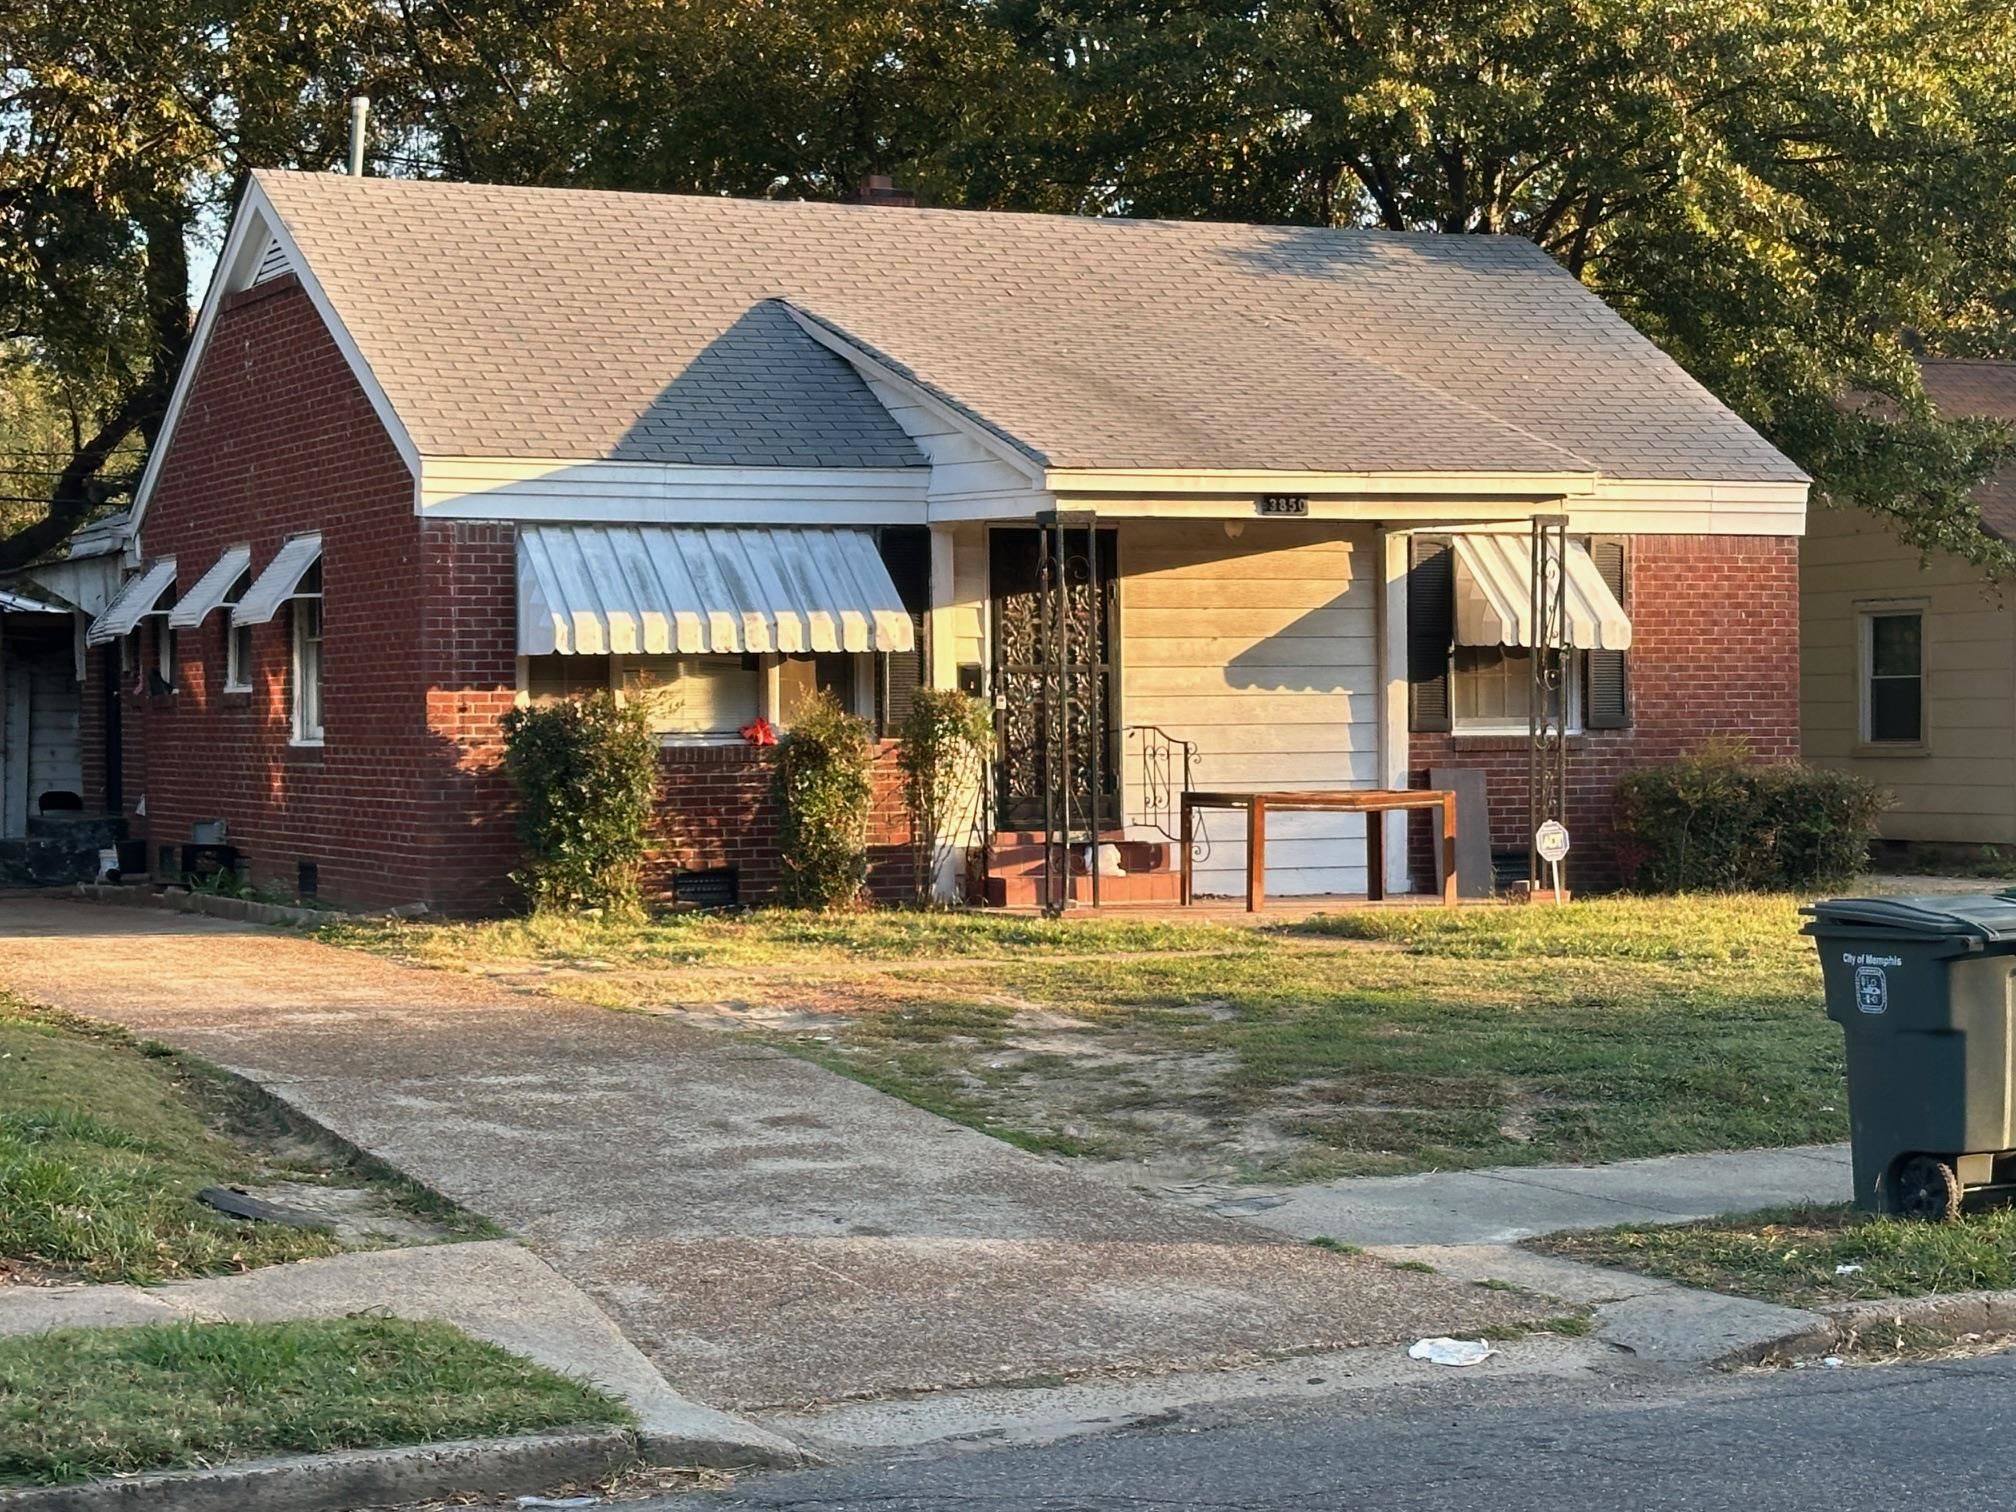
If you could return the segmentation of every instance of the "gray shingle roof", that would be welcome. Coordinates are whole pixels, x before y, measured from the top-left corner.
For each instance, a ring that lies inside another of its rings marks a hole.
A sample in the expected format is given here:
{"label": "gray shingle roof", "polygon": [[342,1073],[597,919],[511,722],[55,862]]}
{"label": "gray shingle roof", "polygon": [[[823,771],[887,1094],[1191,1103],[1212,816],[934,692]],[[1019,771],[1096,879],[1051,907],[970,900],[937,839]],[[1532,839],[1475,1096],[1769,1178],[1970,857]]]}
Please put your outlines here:
{"label": "gray shingle roof", "polygon": [[258,178],[423,453],[879,467],[919,462],[915,448],[849,368],[799,329],[786,302],[905,371],[1039,458],[1060,467],[1357,471],[1591,471],[1632,478],[1802,481],[1803,474],[1532,244],[1519,239],[1113,220],[518,188],[265,172]]}

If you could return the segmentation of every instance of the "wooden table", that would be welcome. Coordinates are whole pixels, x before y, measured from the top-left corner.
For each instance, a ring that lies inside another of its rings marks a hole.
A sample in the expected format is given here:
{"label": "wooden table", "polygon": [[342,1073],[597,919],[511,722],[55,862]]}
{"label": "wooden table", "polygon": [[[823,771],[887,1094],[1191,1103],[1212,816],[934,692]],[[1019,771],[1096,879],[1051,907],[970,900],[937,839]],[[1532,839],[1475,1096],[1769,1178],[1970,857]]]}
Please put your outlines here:
{"label": "wooden table", "polygon": [[1260,912],[1265,904],[1264,857],[1267,817],[1270,812],[1363,812],[1367,823],[1367,896],[1370,901],[1382,900],[1385,851],[1383,815],[1393,811],[1440,810],[1444,905],[1453,907],[1459,902],[1456,860],[1457,800],[1453,790],[1402,790],[1343,790],[1236,792],[1184,792],[1181,797],[1181,902],[1188,906],[1193,900],[1193,846],[1196,812],[1209,809],[1244,810],[1247,816],[1247,912]]}

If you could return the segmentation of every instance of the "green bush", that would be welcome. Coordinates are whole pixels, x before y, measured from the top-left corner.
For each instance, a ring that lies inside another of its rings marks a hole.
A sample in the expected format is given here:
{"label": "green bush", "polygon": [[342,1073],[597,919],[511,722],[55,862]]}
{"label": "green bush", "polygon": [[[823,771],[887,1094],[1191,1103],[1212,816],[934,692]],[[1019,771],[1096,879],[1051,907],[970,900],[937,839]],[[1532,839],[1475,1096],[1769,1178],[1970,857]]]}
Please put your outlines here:
{"label": "green bush", "polygon": [[898,733],[898,764],[903,774],[906,805],[911,815],[918,901],[930,900],[937,858],[946,835],[963,809],[970,809],[977,801],[976,784],[982,780],[983,764],[993,745],[989,711],[980,700],[961,691],[920,688],[914,692],[911,707]]}
{"label": "green bush", "polygon": [[642,705],[621,703],[607,690],[509,712],[503,719],[506,770],[521,798],[517,832],[527,859],[514,877],[535,910],[600,908],[625,914],[638,911],[641,865],[648,846],[658,778],[658,744]]}
{"label": "green bush", "polygon": [[1615,793],[1620,859],[1632,885],[1655,891],[1812,889],[1843,884],[1864,867],[1877,821],[1889,802],[1888,794],[1863,778],[1797,763],[1758,763],[1741,743],[1713,742],[1669,765],[1639,769],[1620,780]]}
{"label": "green bush", "polygon": [[858,902],[867,874],[867,832],[871,808],[873,751],[869,723],[844,711],[829,694],[822,692],[805,701],[777,748],[776,794],[782,811],[780,900],[790,906],[817,909],[846,907]]}

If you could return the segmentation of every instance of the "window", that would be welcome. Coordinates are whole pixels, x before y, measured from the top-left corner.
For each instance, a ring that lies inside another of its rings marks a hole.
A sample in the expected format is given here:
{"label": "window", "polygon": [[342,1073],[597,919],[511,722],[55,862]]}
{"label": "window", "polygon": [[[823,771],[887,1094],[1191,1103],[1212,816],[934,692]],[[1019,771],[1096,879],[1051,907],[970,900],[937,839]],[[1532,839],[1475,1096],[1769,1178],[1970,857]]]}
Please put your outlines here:
{"label": "window", "polygon": [[661,734],[694,737],[734,737],[763,711],[763,680],[756,657],[731,655],[696,655],[692,656],[635,656],[621,658],[618,685],[627,699],[643,701],[649,712],[653,730]]}
{"label": "window", "polygon": [[1891,609],[1864,611],[1861,617],[1862,713],[1862,738],[1870,744],[1922,744],[1925,738],[1924,705],[1923,614],[1921,608]]}
{"label": "window", "polygon": [[[1530,728],[1533,666],[1530,648],[1458,645],[1453,648],[1451,690],[1455,732],[1462,733],[1527,733]],[[1564,679],[1564,690],[1568,698],[1567,726],[1577,729],[1580,711],[1578,664],[1581,656],[1576,653]]]}
{"label": "window", "polygon": [[816,691],[830,692],[844,710],[854,713],[856,701],[856,656],[851,653],[819,653],[814,655],[786,657],[779,663],[778,725],[788,729],[802,704]]}
{"label": "window", "polygon": [[225,692],[250,692],[253,666],[253,626],[232,624],[229,614],[230,607],[241,601],[250,584],[250,572],[241,575],[225,600],[226,656]]}
{"label": "window", "polygon": [[155,679],[152,691],[159,693],[173,692],[176,685],[176,666],[177,658],[176,631],[169,625],[165,613],[154,618],[154,637],[156,654]]}
{"label": "window", "polygon": [[224,692],[251,692],[251,680],[253,664],[253,627],[249,625],[227,625],[227,660]]}
{"label": "window", "polygon": [[540,704],[610,688],[610,661],[608,657],[561,654],[551,654],[525,658],[525,689],[530,702]]}
{"label": "window", "polygon": [[323,741],[323,610],[321,566],[319,562],[302,577],[291,605],[293,653],[293,682],[292,741],[298,745],[320,745]]}

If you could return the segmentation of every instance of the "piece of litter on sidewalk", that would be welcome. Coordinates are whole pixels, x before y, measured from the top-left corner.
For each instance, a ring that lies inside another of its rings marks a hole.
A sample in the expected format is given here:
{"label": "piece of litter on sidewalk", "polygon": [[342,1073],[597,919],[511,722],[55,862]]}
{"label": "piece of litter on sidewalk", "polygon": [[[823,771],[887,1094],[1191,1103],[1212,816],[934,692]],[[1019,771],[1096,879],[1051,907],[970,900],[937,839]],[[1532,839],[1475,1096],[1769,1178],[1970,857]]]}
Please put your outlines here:
{"label": "piece of litter on sidewalk", "polygon": [[588,1495],[560,1498],[553,1498],[534,1495],[521,1495],[516,1498],[515,1505],[520,1508],[531,1509],[563,1509],[592,1507],[600,1504],[602,1497],[595,1495]]}
{"label": "piece of litter on sidewalk", "polygon": [[1842,1368],[1844,1361],[1839,1355],[1831,1355],[1822,1358],[1819,1363],[1823,1369],[1837,1369]]}
{"label": "piece of litter on sidewalk", "polygon": [[1835,1275],[1840,1276],[1846,1276],[1858,1273],[1864,1269],[1860,1263],[1842,1263],[1835,1266]]}
{"label": "piece of litter on sidewalk", "polygon": [[1445,1337],[1422,1338],[1408,1348],[1409,1359],[1445,1366],[1462,1367],[1480,1364],[1498,1352],[1485,1340],[1462,1340]]}

